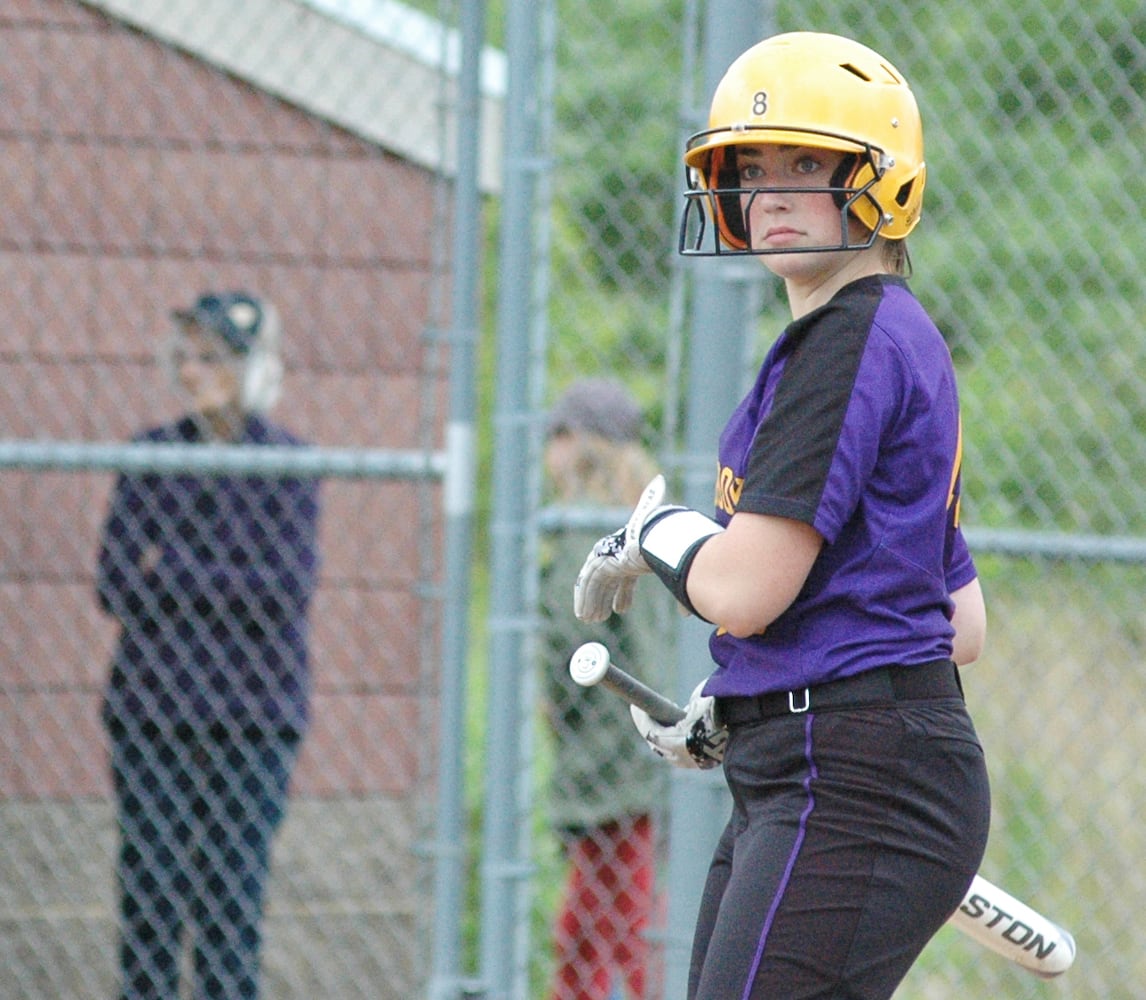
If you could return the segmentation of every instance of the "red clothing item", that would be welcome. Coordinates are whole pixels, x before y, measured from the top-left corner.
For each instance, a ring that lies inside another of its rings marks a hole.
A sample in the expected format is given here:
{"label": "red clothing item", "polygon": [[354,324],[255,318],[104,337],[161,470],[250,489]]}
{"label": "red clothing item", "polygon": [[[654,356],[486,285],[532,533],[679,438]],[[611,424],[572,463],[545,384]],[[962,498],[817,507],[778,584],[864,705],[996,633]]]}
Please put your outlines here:
{"label": "red clothing item", "polygon": [[653,904],[654,866],[654,838],[651,818],[646,814],[600,825],[568,843],[570,870],[562,908],[556,923],[556,969],[551,1000],[608,1000],[613,974],[621,976],[631,1000],[646,1000],[648,993],[648,931]]}

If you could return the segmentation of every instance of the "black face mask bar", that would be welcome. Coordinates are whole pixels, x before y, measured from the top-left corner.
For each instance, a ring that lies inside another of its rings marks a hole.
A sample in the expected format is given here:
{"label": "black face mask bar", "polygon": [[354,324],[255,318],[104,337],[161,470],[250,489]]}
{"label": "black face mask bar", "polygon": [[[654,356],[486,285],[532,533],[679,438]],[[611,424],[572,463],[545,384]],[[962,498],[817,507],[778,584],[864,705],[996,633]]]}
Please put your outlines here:
{"label": "black face mask bar", "polygon": [[[856,158],[872,167],[872,177],[861,187],[846,186],[839,170],[829,186],[821,188],[789,187],[745,188],[737,186],[725,187],[722,182],[735,176],[734,172],[721,169],[717,187],[703,188],[695,168],[686,168],[685,205],[678,236],[678,252],[685,256],[750,256],[866,249],[874,244],[885,224],[884,214],[870,191],[885,173],[883,154],[866,144]],[[840,240],[838,244],[807,247],[774,249],[753,247],[750,218],[752,203],[760,194],[831,194],[840,211]],[[874,208],[878,223],[862,242],[853,242],[849,233],[852,207],[865,197]],[[690,144],[716,132],[723,132],[727,129],[714,129],[692,136]],[[855,140],[827,133],[808,133],[827,135],[851,142]],[[745,145],[752,144],[748,134],[754,129],[746,129]],[[724,237],[730,237],[742,246],[731,245]],[[777,131],[762,128],[758,131]]]}
{"label": "black face mask bar", "polygon": [[[868,233],[862,242],[853,242],[849,233],[850,209],[860,198],[867,197],[871,186],[875,183],[874,179],[860,188],[740,188],[709,190],[699,189],[684,191],[686,201],[679,232],[678,251],[683,256],[757,256],[781,254],[867,249],[874,244],[885,223],[881,212],[877,228]],[[758,195],[771,193],[830,194],[846,198],[840,208],[840,243],[806,247],[780,248],[753,248],[750,218],[752,203]],[[711,221],[719,217],[717,199],[746,197],[747,205],[735,207],[741,217],[745,246],[741,248],[727,245],[721,237],[718,226]]]}

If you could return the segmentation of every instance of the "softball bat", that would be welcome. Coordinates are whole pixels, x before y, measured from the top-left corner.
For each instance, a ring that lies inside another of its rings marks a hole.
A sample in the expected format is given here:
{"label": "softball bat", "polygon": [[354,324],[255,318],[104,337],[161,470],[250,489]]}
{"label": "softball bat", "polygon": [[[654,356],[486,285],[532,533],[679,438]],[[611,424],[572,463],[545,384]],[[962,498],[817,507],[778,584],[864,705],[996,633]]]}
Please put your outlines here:
{"label": "softball bat", "polygon": [[[1059,976],[1070,968],[1076,955],[1075,941],[1069,932],[979,875],[975,876],[960,905],[948,920],[951,925],[981,945],[1040,977],[1048,979]],[[612,663],[608,649],[598,641],[581,645],[570,660],[569,670],[574,682],[583,687],[602,686],[642,709],[654,720],[664,725],[671,725],[683,718],[684,712],[679,706]]]}
{"label": "softball bat", "polygon": [[607,648],[601,642],[590,642],[582,645],[577,649],[570,661],[569,670],[574,682],[583,687],[601,686],[611,691],[630,703],[645,711],[653,720],[663,725],[672,725],[684,717],[684,709],[613,664]]}
{"label": "softball bat", "polygon": [[1059,976],[1070,968],[1076,956],[1076,946],[1073,936],[1068,931],[982,877],[976,874],[962,902],[948,922],[974,940],[1042,978],[1049,979]]}

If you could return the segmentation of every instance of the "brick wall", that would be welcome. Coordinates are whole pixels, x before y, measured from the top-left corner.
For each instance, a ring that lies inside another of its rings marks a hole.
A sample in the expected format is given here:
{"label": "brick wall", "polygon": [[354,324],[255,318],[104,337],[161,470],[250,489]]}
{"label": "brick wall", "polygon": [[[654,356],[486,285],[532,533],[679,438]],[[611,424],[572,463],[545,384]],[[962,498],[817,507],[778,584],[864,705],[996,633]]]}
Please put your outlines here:
{"label": "brick wall", "polygon": [[[287,379],[275,417],[317,445],[418,448],[422,399],[430,390],[441,413],[445,384],[428,376],[424,339],[431,299],[430,260],[434,176],[171,47],[68,0],[4,0],[0,16],[0,438],[113,442],[179,411],[154,357],[172,306],[186,304],[205,287],[244,287],[274,300],[284,320]],[[94,608],[92,565],[111,476],[92,473],[0,472],[0,797],[104,796],[108,789],[97,707],[114,629]],[[409,717],[417,694],[421,628],[419,511],[436,503],[434,487],[406,482],[329,481],[323,485],[323,579],[314,610],[315,722],[298,774],[297,793],[317,796],[408,791],[416,781],[415,763],[396,746],[386,719]]]}

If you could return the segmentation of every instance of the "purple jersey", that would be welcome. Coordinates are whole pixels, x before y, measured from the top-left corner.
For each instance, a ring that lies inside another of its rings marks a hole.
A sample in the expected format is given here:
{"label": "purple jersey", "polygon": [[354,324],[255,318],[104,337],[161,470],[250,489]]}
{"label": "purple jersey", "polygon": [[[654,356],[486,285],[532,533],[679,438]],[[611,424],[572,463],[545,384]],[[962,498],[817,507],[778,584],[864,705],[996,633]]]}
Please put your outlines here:
{"label": "purple jersey", "polygon": [[951,592],[975,579],[976,571],[958,525],[961,437],[955,377],[950,354],[939,332],[902,278],[883,275],[859,279],[838,292],[829,303],[790,324],[767,354],[752,390],[736,409],[721,435],[716,499],[717,519],[726,524],[736,510],[778,516],[811,524],[826,540],[797,599],[761,635],[741,640],[718,630],[709,643],[717,667],[704,693],[731,696],[803,688],[889,664],[915,665],[952,655]]}

